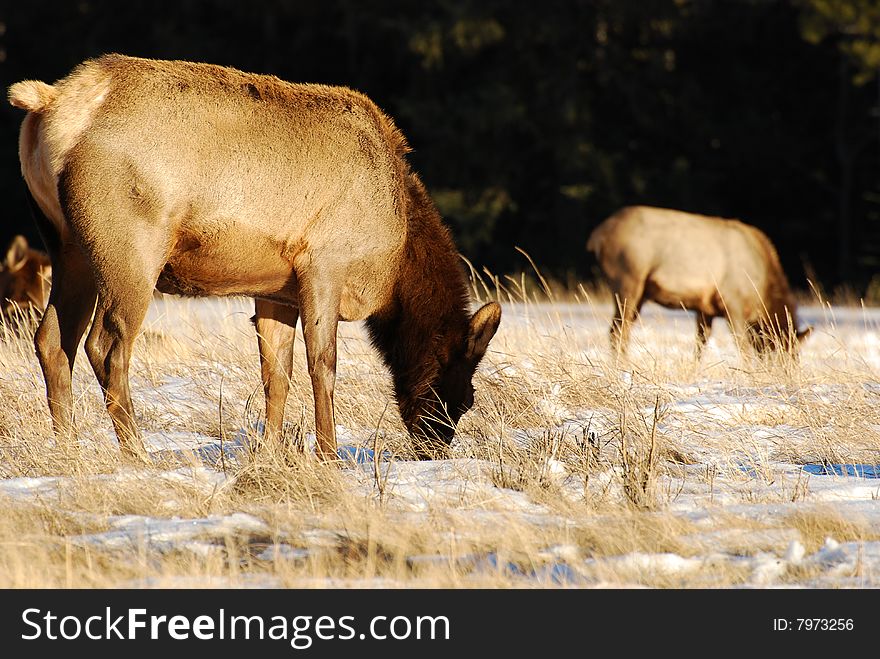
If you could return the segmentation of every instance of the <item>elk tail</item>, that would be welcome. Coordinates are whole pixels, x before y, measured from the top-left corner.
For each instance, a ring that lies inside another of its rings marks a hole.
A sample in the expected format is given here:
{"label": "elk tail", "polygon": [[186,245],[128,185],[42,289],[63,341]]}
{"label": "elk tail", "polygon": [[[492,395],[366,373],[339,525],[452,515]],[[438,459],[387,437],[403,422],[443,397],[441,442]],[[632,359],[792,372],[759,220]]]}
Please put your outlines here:
{"label": "elk tail", "polygon": [[14,106],[31,112],[40,113],[44,112],[58,96],[58,90],[53,86],[43,82],[34,80],[26,80],[10,85],[8,92],[8,101]]}

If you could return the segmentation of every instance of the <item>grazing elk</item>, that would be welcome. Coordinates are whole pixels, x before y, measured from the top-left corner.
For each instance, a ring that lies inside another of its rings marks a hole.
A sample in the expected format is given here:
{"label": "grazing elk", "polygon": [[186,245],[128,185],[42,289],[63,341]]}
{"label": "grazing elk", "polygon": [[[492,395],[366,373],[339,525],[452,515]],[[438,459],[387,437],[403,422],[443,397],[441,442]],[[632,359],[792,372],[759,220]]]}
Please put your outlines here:
{"label": "grazing elk", "polygon": [[797,330],[796,306],[776,251],[767,236],[757,228],[738,221],[646,206],[633,206],[621,209],[594,229],[587,243],[587,250],[595,255],[615,297],[615,311],[610,330],[612,347],[617,353],[626,352],[631,324],[645,301],[650,300],[669,308],[684,308],[696,312],[698,358],[710,335],[713,318],[721,316],[726,318],[740,346],[746,338],[758,352],[779,349],[795,353],[798,344],[812,329]]}
{"label": "grazing elk", "polygon": [[289,385],[295,324],[301,319],[314,398],[318,455],[325,459],[335,458],[334,392],[338,321],[365,320],[371,338],[391,372],[400,413],[422,458],[451,440],[457,420],[473,405],[472,376],[500,322],[500,305],[490,302],[471,315],[466,280],[453,242],[423,184],[406,162],[407,142],[391,120],[365,96],[347,88],[282,82],[279,78],[201,63],[148,60],[112,54],[84,62],[54,85],[28,80],[10,86],[10,103],[28,111],[19,132],[22,171],[50,250],[54,275],[48,307],[35,338],[55,431],[61,438],[72,436],[71,372],[77,347],[95,310],[84,348],[101,387],[122,450],[144,457],[130,397],[128,371],[131,349],[154,290],[181,295],[246,295],[255,298],[255,318],[266,403],[266,436],[278,438]]}
{"label": "grazing elk", "polygon": [[28,313],[32,310],[41,314],[47,303],[51,278],[51,266],[49,256],[44,252],[30,247],[25,237],[17,234],[9,244],[4,260],[0,264],[0,322],[7,322],[20,310]]}

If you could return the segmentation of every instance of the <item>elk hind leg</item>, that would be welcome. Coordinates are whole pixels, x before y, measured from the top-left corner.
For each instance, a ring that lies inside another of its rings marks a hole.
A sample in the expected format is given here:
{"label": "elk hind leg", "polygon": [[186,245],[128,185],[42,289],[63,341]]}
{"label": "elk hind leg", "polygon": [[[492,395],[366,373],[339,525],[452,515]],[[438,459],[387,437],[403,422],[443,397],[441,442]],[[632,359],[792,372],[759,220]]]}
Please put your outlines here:
{"label": "elk hind leg", "polygon": [[118,273],[112,278],[104,278],[100,285],[94,320],[85,345],[87,355],[104,394],[106,407],[110,416],[122,451],[125,455],[146,461],[146,452],[135,422],[134,411],[131,399],[128,372],[133,344],[152,298],[153,285],[149,277],[129,270],[124,273]]}
{"label": "elk hind leg", "polygon": [[60,245],[51,252],[53,272],[49,302],[34,337],[35,350],[44,376],[48,404],[56,437],[60,442],[69,443],[73,437],[73,416],[72,373],[79,343],[89,323],[95,305],[96,295],[95,281],[87,259],[75,245]]}

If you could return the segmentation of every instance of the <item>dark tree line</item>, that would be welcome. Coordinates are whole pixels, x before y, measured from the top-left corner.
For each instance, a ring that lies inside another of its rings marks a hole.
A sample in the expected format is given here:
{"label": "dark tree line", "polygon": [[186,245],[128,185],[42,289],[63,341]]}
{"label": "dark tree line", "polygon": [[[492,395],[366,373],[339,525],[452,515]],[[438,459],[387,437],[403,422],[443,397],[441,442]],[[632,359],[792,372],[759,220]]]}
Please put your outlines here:
{"label": "dark tree line", "polygon": [[[777,246],[794,285],[805,286],[805,271],[827,286],[846,282],[863,292],[880,265],[880,7],[875,0],[631,0],[547,0],[538,3],[503,0],[463,0],[359,2],[351,0],[241,2],[233,0],[14,2],[3,0],[0,4],[0,80],[4,87],[24,77],[55,81],[85,58],[112,51],[141,56],[209,61],[293,80],[347,85],[367,93],[397,121],[414,148],[410,159],[427,184],[466,256],[500,274],[528,266],[514,247],[526,249],[545,272],[560,278],[593,276],[583,245],[591,228],[623,204],[645,203],[743,219],[764,229]],[[18,231],[35,238],[22,190],[16,148],[21,113],[5,104],[0,111],[0,183],[4,241]]]}

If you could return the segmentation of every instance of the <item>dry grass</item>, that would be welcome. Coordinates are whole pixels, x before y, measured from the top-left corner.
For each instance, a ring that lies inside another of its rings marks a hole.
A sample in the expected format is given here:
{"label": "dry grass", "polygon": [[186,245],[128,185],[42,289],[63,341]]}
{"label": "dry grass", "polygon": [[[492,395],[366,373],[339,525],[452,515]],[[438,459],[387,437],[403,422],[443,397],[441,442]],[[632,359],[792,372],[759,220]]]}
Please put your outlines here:
{"label": "dry grass", "polygon": [[799,532],[802,542],[808,551],[815,551],[823,545],[829,537],[839,542],[846,542],[853,541],[860,542],[876,540],[880,540],[880,530],[868,520],[850,516],[845,517],[838,511],[827,506],[794,513],[787,520],[787,525]]}
{"label": "dry grass", "polygon": [[[784,527],[813,551],[830,535],[840,540],[877,540],[870,526],[824,513],[788,512],[769,524],[726,513],[726,505],[798,504],[811,498],[810,480],[779,473],[779,462],[877,462],[880,433],[874,421],[878,395],[874,346],[854,344],[830,326],[806,345],[801,360],[741,358],[720,325],[700,363],[693,360],[693,322],[659,332],[650,313],[635,328],[629,358],[612,359],[607,347],[608,291],[580,286],[567,294],[555,294],[553,281],[478,274],[474,292],[508,302],[500,330],[476,378],[477,406],[463,418],[449,460],[432,466],[411,463],[408,438],[391,399],[389,376],[356,324],[341,326],[336,404],[337,423],[354,435],[346,440],[394,457],[364,468],[320,464],[309,455],[274,446],[207,464],[191,451],[159,450],[157,434],[234,445],[243,428],[252,433],[263,408],[258,359],[246,304],[160,301],[136,343],[131,372],[136,412],[157,457],[156,465],[136,468],[121,461],[94,377],[81,357],[74,372],[75,412],[81,442],[77,451],[63,453],[54,447],[41,375],[25,328],[0,340],[0,496],[6,512],[0,521],[0,587],[113,587],[134,585],[494,587],[558,585],[548,568],[574,565],[581,584],[671,587],[742,585],[751,579],[748,566],[734,559],[749,548],[747,542],[688,541],[707,530],[724,536]],[[311,392],[301,336],[297,337],[285,440],[291,446],[308,444],[313,429]],[[171,540],[162,535],[165,522],[180,525]],[[688,517],[694,509],[707,516],[709,527]],[[806,570],[785,576],[796,581],[815,576]]]}

